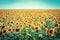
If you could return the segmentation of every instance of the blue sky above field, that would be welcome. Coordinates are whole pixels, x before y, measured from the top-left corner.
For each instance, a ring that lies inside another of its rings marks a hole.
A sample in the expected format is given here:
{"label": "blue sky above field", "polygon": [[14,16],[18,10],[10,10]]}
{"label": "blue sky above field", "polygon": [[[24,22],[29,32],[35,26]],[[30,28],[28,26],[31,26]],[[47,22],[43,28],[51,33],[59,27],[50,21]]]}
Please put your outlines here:
{"label": "blue sky above field", "polygon": [[0,9],[60,9],[60,0],[0,0]]}

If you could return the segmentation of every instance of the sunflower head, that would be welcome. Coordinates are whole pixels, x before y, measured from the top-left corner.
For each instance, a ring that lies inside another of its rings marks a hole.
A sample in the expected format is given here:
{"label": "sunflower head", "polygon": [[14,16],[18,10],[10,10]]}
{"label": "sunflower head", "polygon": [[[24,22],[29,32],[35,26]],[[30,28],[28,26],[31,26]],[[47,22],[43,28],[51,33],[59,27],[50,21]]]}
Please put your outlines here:
{"label": "sunflower head", "polygon": [[3,35],[7,33],[7,30],[5,29],[1,31],[3,32],[2,33]]}
{"label": "sunflower head", "polygon": [[14,23],[13,19],[12,21],[9,22],[10,25],[13,25]]}
{"label": "sunflower head", "polygon": [[12,28],[8,28],[8,32],[12,32]]}
{"label": "sunflower head", "polygon": [[42,23],[40,24],[45,25],[45,22],[43,21],[40,22]]}
{"label": "sunflower head", "polygon": [[25,29],[28,30],[29,28],[28,24],[27,26],[26,24]]}
{"label": "sunflower head", "polygon": [[41,28],[38,26],[34,26],[34,30],[39,30]]}
{"label": "sunflower head", "polygon": [[20,31],[20,29],[18,28],[16,29],[14,29],[15,34],[16,33],[19,33]]}
{"label": "sunflower head", "polygon": [[16,21],[16,25],[19,26],[21,24],[19,22],[21,21]]}
{"label": "sunflower head", "polygon": [[51,28],[48,33],[49,35],[53,36],[54,34],[54,29]]}
{"label": "sunflower head", "polygon": [[58,27],[58,24],[53,25],[56,27]]}
{"label": "sunflower head", "polygon": [[4,24],[2,27],[2,29],[6,28]]}

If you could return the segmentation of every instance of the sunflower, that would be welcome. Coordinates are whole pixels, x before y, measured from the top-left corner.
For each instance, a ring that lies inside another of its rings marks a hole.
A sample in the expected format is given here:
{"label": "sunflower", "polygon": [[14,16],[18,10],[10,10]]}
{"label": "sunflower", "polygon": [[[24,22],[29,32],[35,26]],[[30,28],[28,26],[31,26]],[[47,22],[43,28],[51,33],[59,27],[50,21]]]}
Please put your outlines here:
{"label": "sunflower", "polygon": [[54,26],[57,27],[58,27],[58,26],[57,22]]}
{"label": "sunflower", "polygon": [[2,30],[2,33],[3,35],[7,33],[7,29],[3,29],[5,30]]}
{"label": "sunflower", "polygon": [[51,28],[48,33],[49,35],[53,36],[54,34],[54,30],[55,29]]}
{"label": "sunflower", "polygon": [[20,29],[18,28],[16,29],[14,29],[15,34],[16,33],[19,33],[20,31]]}
{"label": "sunflower", "polygon": [[34,30],[39,30],[41,28],[38,26],[34,26]]}
{"label": "sunflower", "polygon": [[29,25],[26,25],[25,28],[26,30],[29,29]]}
{"label": "sunflower", "polygon": [[16,25],[19,26],[19,21],[18,22],[17,20]]}
{"label": "sunflower", "polygon": [[40,24],[45,25],[45,22],[43,21],[40,22],[42,23]]}
{"label": "sunflower", "polygon": [[4,26],[3,24],[2,29],[6,28],[5,24]]}
{"label": "sunflower", "polygon": [[12,32],[12,28],[8,28],[8,32]]}
{"label": "sunflower", "polygon": [[15,24],[14,23],[14,21],[12,20],[8,23],[11,25]]}

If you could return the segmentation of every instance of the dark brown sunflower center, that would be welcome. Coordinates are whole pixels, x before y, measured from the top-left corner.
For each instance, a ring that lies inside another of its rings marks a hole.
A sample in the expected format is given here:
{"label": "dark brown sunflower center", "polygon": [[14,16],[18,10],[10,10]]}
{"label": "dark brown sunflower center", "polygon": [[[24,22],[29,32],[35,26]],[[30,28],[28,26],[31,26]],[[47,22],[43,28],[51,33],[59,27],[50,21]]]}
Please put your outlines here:
{"label": "dark brown sunflower center", "polygon": [[55,24],[55,27],[59,26],[57,25],[59,24]]}
{"label": "dark brown sunflower center", "polygon": [[48,33],[52,34],[53,32],[53,30],[49,30],[51,31]]}
{"label": "dark brown sunflower center", "polygon": [[6,33],[6,30],[3,30],[3,33]]}
{"label": "dark brown sunflower center", "polygon": [[10,31],[11,31],[11,29],[7,30]]}
{"label": "dark brown sunflower center", "polygon": [[4,26],[2,26],[2,29],[6,27]]}
{"label": "dark brown sunflower center", "polygon": [[17,25],[19,24],[17,23],[16,23]]}
{"label": "dark brown sunflower center", "polygon": [[38,28],[39,27],[34,28],[37,30]]}
{"label": "dark brown sunflower center", "polygon": [[11,23],[13,23],[12,21]]}
{"label": "dark brown sunflower center", "polygon": [[16,32],[19,32],[19,29],[16,29]]}

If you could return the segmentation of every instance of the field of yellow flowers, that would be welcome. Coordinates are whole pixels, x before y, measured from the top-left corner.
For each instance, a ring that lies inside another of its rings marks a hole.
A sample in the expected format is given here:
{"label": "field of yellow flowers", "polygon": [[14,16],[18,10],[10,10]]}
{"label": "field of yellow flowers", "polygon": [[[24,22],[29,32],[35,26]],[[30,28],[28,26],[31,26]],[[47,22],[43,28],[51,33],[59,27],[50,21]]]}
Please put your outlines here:
{"label": "field of yellow flowers", "polygon": [[24,10],[20,9],[22,10],[0,10],[0,40],[60,40],[60,10],[30,10],[22,9]]}

